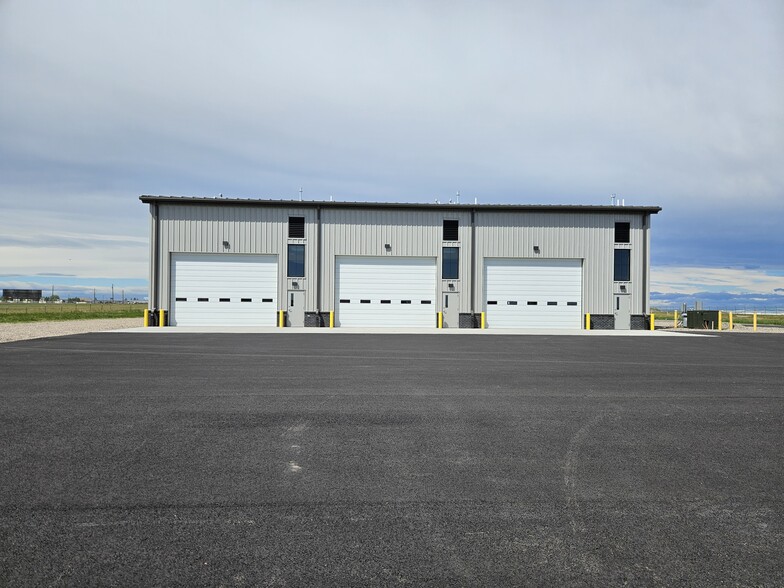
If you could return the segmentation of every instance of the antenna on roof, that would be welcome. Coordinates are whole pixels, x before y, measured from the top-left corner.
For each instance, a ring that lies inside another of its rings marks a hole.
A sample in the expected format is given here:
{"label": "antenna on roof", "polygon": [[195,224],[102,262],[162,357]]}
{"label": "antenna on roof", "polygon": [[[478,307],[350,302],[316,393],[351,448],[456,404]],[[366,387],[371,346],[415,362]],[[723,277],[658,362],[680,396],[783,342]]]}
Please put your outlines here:
{"label": "antenna on roof", "polygon": [[302,201],[303,197],[303,189],[304,188],[300,187],[299,192],[299,200]]}
{"label": "antenna on roof", "polygon": [[460,194],[459,189],[456,194],[456,203],[459,204],[460,202]]}
{"label": "antenna on roof", "polygon": [[614,193],[610,194],[611,206],[615,206],[616,204],[616,194]]}

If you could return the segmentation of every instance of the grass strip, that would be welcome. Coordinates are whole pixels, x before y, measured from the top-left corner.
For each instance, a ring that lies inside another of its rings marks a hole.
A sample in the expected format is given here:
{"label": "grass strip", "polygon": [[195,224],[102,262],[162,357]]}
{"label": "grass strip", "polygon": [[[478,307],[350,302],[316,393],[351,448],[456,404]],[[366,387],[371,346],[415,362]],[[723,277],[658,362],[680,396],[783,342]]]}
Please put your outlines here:
{"label": "grass strip", "polygon": [[143,316],[143,310],[130,308],[131,309],[84,312],[37,312],[0,314],[0,324],[7,323],[42,322],[56,321],[126,318],[137,318],[141,319]]}

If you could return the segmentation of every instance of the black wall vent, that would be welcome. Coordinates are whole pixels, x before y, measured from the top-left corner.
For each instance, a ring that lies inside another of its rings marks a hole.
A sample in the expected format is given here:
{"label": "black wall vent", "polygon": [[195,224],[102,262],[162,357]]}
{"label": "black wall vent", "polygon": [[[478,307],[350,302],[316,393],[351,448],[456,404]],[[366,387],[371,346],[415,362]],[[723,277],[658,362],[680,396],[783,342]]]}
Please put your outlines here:
{"label": "black wall vent", "polygon": [[615,243],[630,243],[630,222],[615,222]]}
{"label": "black wall vent", "polygon": [[304,217],[289,217],[288,234],[288,238],[305,238],[305,221]]}
{"label": "black wall vent", "polygon": [[443,220],[443,241],[459,241],[459,224],[458,220]]}

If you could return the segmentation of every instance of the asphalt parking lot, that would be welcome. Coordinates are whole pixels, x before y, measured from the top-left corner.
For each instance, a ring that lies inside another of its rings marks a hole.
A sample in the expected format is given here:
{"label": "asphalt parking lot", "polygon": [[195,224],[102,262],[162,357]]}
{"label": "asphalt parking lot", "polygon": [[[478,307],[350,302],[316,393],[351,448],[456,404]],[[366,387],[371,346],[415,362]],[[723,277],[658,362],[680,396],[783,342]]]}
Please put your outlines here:
{"label": "asphalt parking lot", "polygon": [[382,586],[779,586],[784,585],[784,432],[783,336],[756,333],[662,338],[632,337],[242,334],[188,334],[102,333],[0,344],[0,585]]}

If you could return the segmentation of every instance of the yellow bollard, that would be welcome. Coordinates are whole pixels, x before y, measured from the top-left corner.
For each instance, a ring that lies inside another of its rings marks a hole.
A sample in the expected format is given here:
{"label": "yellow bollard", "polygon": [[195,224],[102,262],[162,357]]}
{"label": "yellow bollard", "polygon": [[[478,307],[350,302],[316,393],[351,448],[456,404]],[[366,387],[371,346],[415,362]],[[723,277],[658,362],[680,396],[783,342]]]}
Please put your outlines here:
{"label": "yellow bollard", "polygon": [[159,322],[158,326],[160,327],[164,327],[165,325],[165,310],[161,309],[159,311]]}
{"label": "yellow bollard", "polygon": [[718,330],[721,331],[722,329],[722,322],[723,318],[722,315],[722,311],[719,311],[718,314]]}
{"label": "yellow bollard", "polygon": [[481,318],[481,329],[485,329],[486,328],[485,317],[485,312],[481,312],[480,314]]}
{"label": "yellow bollard", "polygon": [[756,332],[757,330],[757,315],[756,311],[753,315],[753,331]]}
{"label": "yellow bollard", "polygon": [[655,330],[655,314],[653,313],[651,313],[650,318],[650,330],[653,331]]}
{"label": "yellow bollard", "polygon": [[442,330],[443,326],[443,313],[438,311],[437,316],[437,328]]}
{"label": "yellow bollard", "polygon": [[334,311],[330,311],[329,328],[334,328]]}
{"label": "yellow bollard", "polygon": [[676,310],[674,311],[673,312],[673,328],[677,328],[678,326],[678,322],[677,315],[678,311]]}
{"label": "yellow bollard", "polygon": [[145,309],[144,312],[144,319],[143,326],[145,327],[149,327],[150,311],[149,309]]}
{"label": "yellow bollard", "polygon": [[585,318],[585,330],[591,330],[590,313],[586,313]]}
{"label": "yellow bollard", "polygon": [[733,330],[733,313],[731,312],[729,312],[729,330]]}
{"label": "yellow bollard", "polygon": [[284,327],[284,311],[280,310],[279,309],[278,323],[278,327],[280,328]]}

